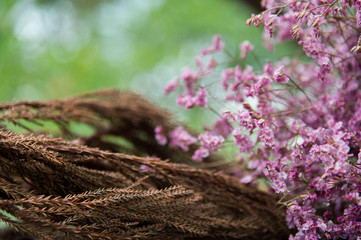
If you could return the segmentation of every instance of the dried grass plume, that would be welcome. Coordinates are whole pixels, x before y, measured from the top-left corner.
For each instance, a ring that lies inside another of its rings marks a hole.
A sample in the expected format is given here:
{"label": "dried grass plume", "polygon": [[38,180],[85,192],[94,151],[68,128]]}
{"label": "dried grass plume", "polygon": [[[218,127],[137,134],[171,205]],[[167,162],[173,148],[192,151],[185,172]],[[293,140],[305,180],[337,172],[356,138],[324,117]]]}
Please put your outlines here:
{"label": "dried grass plume", "polygon": [[[201,165],[194,163],[189,154],[174,149],[169,146],[159,146],[154,139],[154,127],[161,124],[166,131],[171,131],[177,124],[172,118],[170,113],[147,101],[141,96],[131,92],[122,92],[115,90],[105,90],[60,100],[46,101],[25,101],[0,104],[0,119],[2,126],[0,133],[0,219],[11,226],[26,239],[287,239],[289,234],[285,221],[285,210],[278,204],[278,197],[241,184],[237,179],[222,173],[218,169],[204,170]],[[210,156],[205,163],[223,162],[219,156]],[[79,133],[76,126],[86,128],[87,134]],[[24,129],[18,133],[13,129]],[[15,234],[13,230],[5,234]]]}

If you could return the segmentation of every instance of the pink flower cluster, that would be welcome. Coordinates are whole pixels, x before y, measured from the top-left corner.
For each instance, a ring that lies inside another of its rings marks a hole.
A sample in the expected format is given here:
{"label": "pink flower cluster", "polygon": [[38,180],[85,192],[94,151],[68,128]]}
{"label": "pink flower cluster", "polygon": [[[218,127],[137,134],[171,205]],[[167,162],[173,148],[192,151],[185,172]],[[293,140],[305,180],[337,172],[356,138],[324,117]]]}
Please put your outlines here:
{"label": "pink flower cluster", "polygon": [[179,126],[170,132],[169,137],[171,139],[170,141],[170,145],[173,147],[178,147],[184,150],[184,151],[188,151],[189,150],[189,146],[197,141],[197,139],[191,136],[187,131],[182,128],[184,127]]}
{"label": "pink flower cluster", "polygon": [[154,131],[155,131],[155,137],[158,143],[158,144],[163,145],[165,145],[167,143],[167,139],[166,137],[162,126],[157,126]]}
{"label": "pink flower cluster", "polygon": [[[289,237],[294,240],[319,239],[357,239],[361,234],[361,32],[361,0],[335,0],[265,0],[261,2],[266,10],[259,14],[252,14],[247,25],[264,26],[266,47],[270,49],[274,43],[295,39],[308,57],[310,61],[302,62],[296,58],[292,59],[286,58],[272,63],[266,59],[262,67],[245,65],[244,61],[255,48],[247,41],[240,43],[240,51],[237,63],[233,65],[217,66],[215,53],[223,53],[224,44],[217,34],[213,39],[212,45],[204,49],[196,58],[196,70],[184,69],[181,76],[184,90],[178,97],[178,105],[188,108],[196,106],[204,107],[208,106],[207,97],[206,76],[212,73],[212,79],[218,72],[213,71],[217,67],[220,71],[218,92],[222,90],[224,94],[219,101],[237,106],[236,111],[220,111],[220,118],[197,139],[185,134],[183,128],[170,134],[170,144],[188,151],[188,145],[199,142],[199,147],[194,153],[193,158],[201,161],[214,151],[222,150],[224,140],[233,140],[238,149],[235,158],[239,163],[235,170],[241,182],[257,186],[258,179],[269,179],[269,190],[281,195],[283,204],[287,209],[287,224],[295,233]],[[156,129],[156,138],[160,144],[165,144],[161,129]],[[166,87],[165,93],[179,88],[177,80]],[[207,67],[202,66],[206,59],[210,59]]]}
{"label": "pink flower cluster", "polygon": [[[196,141],[197,143],[197,139],[190,135],[183,127],[179,126],[174,129],[167,134],[164,130],[162,126],[158,125],[155,129],[155,138],[159,145],[166,145],[169,137],[170,141],[169,145],[172,147],[176,147],[180,148],[184,151],[188,151],[190,145],[195,143]],[[168,139],[167,137],[168,134]]]}
{"label": "pink flower cluster", "polygon": [[[181,77],[184,88],[184,92],[177,97],[177,104],[187,109],[193,108],[194,106],[198,106],[202,108],[207,107],[207,97],[208,93],[204,86],[205,85],[199,85],[198,80],[203,77],[211,73],[213,69],[217,67],[217,63],[213,57],[208,60],[207,66],[204,66],[205,59],[209,54],[222,51],[225,43],[221,40],[219,35],[215,35],[213,38],[213,41],[211,45],[204,49],[202,51],[197,57],[196,55],[195,62],[197,67],[197,71],[193,70],[189,67],[186,67],[182,70]],[[167,94],[176,90],[179,86],[179,82],[177,77],[167,84],[167,85],[163,93]]]}
{"label": "pink flower cluster", "polygon": [[[158,144],[163,145],[167,144],[169,137],[170,141],[169,146],[179,148],[185,151],[189,151],[189,146],[197,142],[197,139],[188,133],[183,127],[179,126],[174,129],[170,131],[167,139],[167,135],[164,131],[163,127],[159,125],[155,129],[155,138]],[[209,156],[210,152],[216,152],[222,145],[224,138],[221,134],[217,135],[216,133],[207,132],[204,134],[199,134],[198,138],[200,146],[194,153],[192,157],[194,160],[201,161]],[[227,133],[228,130],[223,127],[227,126],[223,119],[223,123],[218,123],[221,128],[221,133]]]}
{"label": "pink flower cluster", "polygon": [[254,143],[247,135],[243,133],[240,129],[236,128],[232,133],[234,137],[234,140],[241,153],[243,152],[246,153],[252,153],[254,145]]}
{"label": "pink flower cluster", "polygon": [[209,156],[209,153],[213,151],[216,153],[221,146],[224,140],[225,139],[221,136],[213,135],[209,132],[204,133],[206,134],[200,134],[198,138],[201,146],[195,151],[193,156],[192,157],[194,160],[201,161],[205,158]]}

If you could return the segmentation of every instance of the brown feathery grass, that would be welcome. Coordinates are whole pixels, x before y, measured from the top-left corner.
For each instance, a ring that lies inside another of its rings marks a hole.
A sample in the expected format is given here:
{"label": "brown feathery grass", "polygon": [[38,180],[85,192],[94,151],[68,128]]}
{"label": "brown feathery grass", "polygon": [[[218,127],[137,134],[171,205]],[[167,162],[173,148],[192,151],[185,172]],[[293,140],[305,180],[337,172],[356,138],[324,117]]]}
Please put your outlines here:
{"label": "brown feathery grass", "polygon": [[[241,184],[237,179],[219,172],[200,169],[190,161],[190,154],[172,149],[169,145],[159,146],[154,139],[154,127],[161,124],[168,132],[176,126],[168,112],[150,103],[135,93],[106,90],[56,101],[28,101],[0,104],[0,120],[4,125],[4,129],[0,131],[0,210],[0,219],[12,226],[18,231],[40,239],[286,239],[289,234],[285,221],[285,209],[278,205],[278,197]],[[44,120],[56,122],[62,132],[58,138],[40,135],[25,125],[28,120],[42,125]],[[80,136],[69,127],[71,121],[84,123],[92,127],[93,133],[89,136]],[[23,126],[34,133],[15,133],[6,129],[9,122]],[[104,136],[111,135],[127,140],[128,149],[121,142],[108,142]],[[223,161],[217,156],[213,156],[206,161]],[[146,157],[154,154],[160,158]]]}
{"label": "brown feathery grass", "polygon": [[[146,100],[142,96],[132,92],[126,91],[121,92],[113,89],[107,89],[99,91],[80,95],[61,100],[43,101],[21,101],[14,103],[0,103],[0,122],[4,123],[6,129],[6,123],[12,123],[24,128],[30,132],[34,132],[23,121],[30,122],[36,125],[42,126],[44,121],[50,121],[56,124],[61,132],[60,137],[68,139],[76,139],[80,144],[98,148],[115,152],[121,152],[139,156],[149,156],[154,155],[162,159],[169,159],[173,162],[196,164],[191,158],[190,154],[174,148],[170,149],[168,145],[164,146],[158,145],[154,137],[154,128],[158,125],[163,126],[165,133],[168,133],[180,124],[172,120],[172,115],[166,110],[160,108]],[[71,123],[75,122],[84,124],[91,128],[92,132],[90,136],[81,136],[71,128]],[[219,159],[212,156],[205,160],[207,162],[213,162]],[[192,153],[198,146],[191,146]]]}

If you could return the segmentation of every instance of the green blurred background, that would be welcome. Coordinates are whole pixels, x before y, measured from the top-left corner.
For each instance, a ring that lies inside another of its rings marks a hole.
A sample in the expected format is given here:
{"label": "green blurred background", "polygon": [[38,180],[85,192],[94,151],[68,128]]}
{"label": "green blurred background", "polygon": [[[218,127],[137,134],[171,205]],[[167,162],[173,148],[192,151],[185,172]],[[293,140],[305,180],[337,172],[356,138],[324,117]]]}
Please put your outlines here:
{"label": "green blurred background", "polygon": [[[285,52],[276,51],[271,55],[264,48],[260,29],[245,26],[245,22],[253,12],[259,12],[244,1],[226,0],[68,0],[0,0],[0,101],[10,101],[23,99],[30,100],[59,98],[103,88],[131,89],[144,95],[163,106],[173,107],[176,103],[174,97],[163,97],[163,87],[167,81],[178,75],[185,65],[193,65],[194,56],[210,43],[213,35],[219,33],[226,44],[226,49],[235,56],[239,56],[238,44],[244,40],[251,40],[262,63],[267,58],[277,58]],[[251,59],[250,64],[256,65],[255,59]]]}

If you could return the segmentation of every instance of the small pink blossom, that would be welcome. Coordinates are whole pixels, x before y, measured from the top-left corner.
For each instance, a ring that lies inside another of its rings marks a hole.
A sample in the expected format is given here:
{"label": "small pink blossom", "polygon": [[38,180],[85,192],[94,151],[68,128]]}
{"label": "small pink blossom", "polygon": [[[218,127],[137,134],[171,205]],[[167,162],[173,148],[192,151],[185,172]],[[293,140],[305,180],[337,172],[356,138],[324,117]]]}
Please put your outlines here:
{"label": "small pink blossom", "polygon": [[202,50],[202,54],[205,55],[207,55],[214,52],[218,52],[223,50],[224,46],[224,42],[221,40],[220,35],[219,36],[218,34],[214,36],[212,40],[212,45]]}
{"label": "small pink blossom", "polygon": [[187,109],[189,109],[195,106],[198,106],[203,108],[207,107],[207,97],[208,93],[204,86],[202,85],[200,89],[199,88],[193,97],[190,93],[188,93],[180,94],[177,98],[177,102],[178,106],[184,107]]}
{"label": "small pink blossom", "polygon": [[275,70],[274,73],[274,81],[280,83],[286,83],[290,80],[289,79],[283,72],[283,70],[284,66],[281,66]]}
{"label": "small pink blossom", "polygon": [[241,51],[240,57],[241,59],[245,59],[248,53],[252,51],[253,51],[254,48],[252,44],[248,41],[243,41],[239,46],[239,47]]}
{"label": "small pink blossom", "polygon": [[251,130],[255,128],[255,122],[251,115],[250,115],[249,111],[243,110],[245,111],[239,111],[237,115],[237,117],[239,125],[245,127],[247,129],[251,129]]}
{"label": "small pink blossom", "polygon": [[331,72],[331,63],[329,57],[324,56],[324,57],[319,58],[318,63],[320,65],[318,75],[319,78],[323,80],[326,79],[327,74]]}
{"label": "small pink blossom", "polygon": [[194,85],[198,79],[198,77],[196,73],[188,67],[186,67],[182,70],[182,74],[181,75],[185,85],[186,89],[189,94],[192,94],[194,91],[193,86],[194,88]]}
{"label": "small pink blossom", "polygon": [[265,47],[269,52],[273,52],[274,50],[274,46],[276,43],[275,39],[271,37],[267,34],[266,33],[265,31],[262,35],[263,39],[263,44]]}
{"label": "small pink blossom", "polygon": [[140,166],[140,170],[143,172],[154,171],[152,168],[147,165],[141,164]]}
{"label": "small pink blossom", "polygon": [[213,135],[209,132],[204,133],[206,134],[200,134],[198,138],[200,142],[201,146],[209,150],[210,151],[218,151],[219,147],[223,144],[224,140],[224,139],[222,136],[218,135]]}
{"label": "small pink blossom", "polygon": [[198,137],[201,146],[196,150],[192,157],[194,160],[201,161],[205,158],[209,156],[210,152],[214,151],[216,152],[222,144],[224,140],[225,139],[221,136],[217,135],[213,135],[209,132],[204,133],[206,134],[200,134]]}
{"label": "small pink blossom", "polygon": [[233,128],[231,124],[230,124],[228,120],[222,117],[214,123],[212,127],[212,131],[214,134],[224,136],[222,137],[227,138],[231,133]]}
{"label": "small pink blossom", "polygon": [[269,59],[268,60],[267,58],[266,63],[263,68],[264,73],[270,77],[272,77],[274,75],[274,71],[273,66]]}
{"label": "small pink blossom", "polygon": [[175,78],[169,82],[168,83],[164,89],[164,94],[166,95],[173,91],[177,89],[179,85],[179,81],[178,78]]}
{"label": "small pink blossom", "polygon": [[194,100],[192,96],[188,94],[182,94],[177,97],[177,105],[183,107],[185,107],[187,109],[191,108],[195,105]]}
{"label": "small pink blossom", "polygon": [[248,153],[252,153],[254,145],[253,141],[248,136],[243,133],[237,128],[232,133],[235,139],[234,140],[238,148],[241,153],[243,152]]}
{"label": "small pink blossom", "polygon": [[221,79],[222,85],[224,90],[228,90],[230,80],[234,77],[234,69],[230,68],[223,70],[221,75]]}
{"label": "small pink blossom", "polygon": [[277,193],[282,193],[287,191],[287,185],[285,181],[285,176],[278,171],[275,170],[274,167],[269,167],[273,164],[269,162],[267,167],[263,169],[263,172],[267,178],[271,180],[271,186],[275,191]]}
{"label": "small pink blossom", "polygon": [[198,141],[197,140],[197,139],[193,137],[185,130],[180,126],[178,126],[178,127],[171,131],[169,135],[170,141],[170,145],[173,147],[178,147],[184,150],[184,151],[188,151],[189,149],[189,145],[193,144]]}
{"label": "small pink blossom", "polygon": [[260,26],[262,22],[262,18],[261,15],[257,14],[259,15],[257,15],[253,13],[251,14],[251,18],[246,21],[246,25],[250,26],[253,23],[255,27],[259,27]]}
{"label": "small pink blossom", "polygon": [[248,90],[246,94],[246,96],[250,96],[255,97],[253,96],[258,96],[265,87],[271,82],[269,77],[265,75],[261,75],[257,80]]}
{"label": "small pink blossom", "polygon": [[193,159],[200,162],[205,158],[207,158],[209,155],[209,150],[206,148],[201,146],[201,147],[198,148],[194,153],[192,157],[192,159]]}
{"label": "small pink blossom", "polygon": [[215,51],[219,51],[223,50],[224,44],[224,43],[221,39],[219,34],[218,34],[214,36],[213,39],[213,46]]}
{"label": "small pink blossom", "polygon": [[163,127],[159,125],[155,129],[155,137],[157,141],[160,145],[165,145],[167,143],[167,139],[164,133],[164,131]]}
{"label": "small pink blossom", "polygon": [[258,136],[261,142],[262,142],[267,146],[271,148],[273,148],[275,144],[275,141],[274,134],[271,128],[264,126],[260,129]]}
{"label": "small pink blossom", "polygon": [[253,181],[254,179],[255,178],[251,175],[245,175],[247,176],[242,176],[244,177],[240,178],[240,182],[246,184],[247,184]]}
{"label": "small pink blossom", "polygon": [[207,66],[207,70],[209,71],[213,69],[217,66],[217,64],[216,60],[212,57],[209,61],[209,62]]}
{"label": "small pink blossom", "polygon": [[203,108],[207,107],[207,97],[208,93],[206,89],[205,90],[203,84],[199,90],[197,90],[196,95],[192,100],[193,104]]}
{"label": "small pink blossom", "polygon": [[271,14],[271,12],[269,11],[263,14],[264,27],[265,31],[266,32],[268,33],[270,37],[272,37],[274,33],[274,26],[276,23],[278,19],[278,16],[275,14]]}
{"label": "small pink blossom", "polygon": [[236,121],[237,117],[237,115],[230,111],[225,111],[222,113],[222,117],[228,120],[231,120]]}
{"label": "small pink blossom", "polygon": [[231,86],[231,90],[234,91],[236,91],[238,87],[239,87],[241,83],[242,84],[243,79],[242,70],[240,66],[239,65],[236,65],[235,69],[234,67],[234,75],[235,81],[233,85]]}

